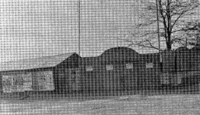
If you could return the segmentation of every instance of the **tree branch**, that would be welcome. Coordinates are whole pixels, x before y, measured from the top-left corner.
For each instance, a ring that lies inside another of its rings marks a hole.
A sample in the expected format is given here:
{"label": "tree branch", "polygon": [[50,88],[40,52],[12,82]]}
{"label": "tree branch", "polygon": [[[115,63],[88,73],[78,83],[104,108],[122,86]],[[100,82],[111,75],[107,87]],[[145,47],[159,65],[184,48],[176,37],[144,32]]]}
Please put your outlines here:
{"label": "tree branch", "polygon": [[[133,42],[133,40],[130,40],[124,39],[124,41],[130,43],[128,46],[129,47],[135,45],[136,46],[143,47],[150,48],[158,50],[161,50],[162,52],[162,50],[154,46],[153,45],[150,41],[151,40],[146,40],[138,42]],[[145,45],[145,43],[148,43],[148,45]]]}
{"label": "tree branch", "polygon": [[[194,8],[184,10],[180,13],[179,14],[179,15],[175,20],[170,29],[172,32],[172,30],[174,26],[181,17],[187,12],[192,10],[196,8],[197,7],[192,7]],[[176,14],[177,14],[177,13],[176,12]],[[173,14],[172,15],[173,17]]]}
{"label": "tree branch", "polygon": [[163,23],[165,30],[164,29],[165,33],[164,35],[166,40],[167,40],[167,34],[166,36],[167,28],[168,28],[166,22],[166,17],[163,13],[163,10],[161,0],[159,0],[159,9],[161,16],[163,20]]}
{"label": "tree branch", "polygon": [[[166,43],[167,49],[171,50],[172,43],[179,42],[181,45],[187,35],[184,33],[189,32],[191,33],[189,34],[194,34],[193,31],[197,31],[195,26],[186,28],[183,27],[186,25],[181,25],[185,23],[186,23],[186,19],[183,19],[183,17],[193,15],[196,13],[193,10],[199,6],[200,4],[196,5],[188,2],[189,1],[182,1],[168,0],[168,2],[167,2],[163,0],[159,0],[158,2],[159,12],[159,23],[161,23],[160,35]],[[144,19],[142,23],[136,25],[134,29],[139,30],[131,35],[134,37],[139,38],[137,37],[142,38],[139,42],[135,42],[132,40],[125,41],[131,43],[128,45],[135,45],[143,47],[157,49],[158,51],[158,48],[154,46],[156,42],[155,43],[155,38],[157,37],[153,36],[158,33],[156,30],[147,31],[144,30],[149,28],[147,27],[153,26],[157,22],[156,15],[156,10],[157,10],[155,2],[153,3],[155,4],[146,4],[147,6],[143,9],[147,12],[141,14],[141,18],[143,18]],[[143,29],[140,32],[139,29]],[[199,32],[200,34],[200,29]],[[176,35],[179,34],[181,35]]]}

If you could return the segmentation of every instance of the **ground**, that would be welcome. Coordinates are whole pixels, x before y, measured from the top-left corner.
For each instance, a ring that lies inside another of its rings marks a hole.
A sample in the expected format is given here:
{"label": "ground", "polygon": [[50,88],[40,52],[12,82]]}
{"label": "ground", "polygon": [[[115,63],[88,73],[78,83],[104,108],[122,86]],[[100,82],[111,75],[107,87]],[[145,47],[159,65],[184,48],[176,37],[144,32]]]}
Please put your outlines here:
{"label": "ground", "polygon": [[169,89],[155,90],[149,91],[151,90],[144,91],[144,90],[135,92],[135,90],[131,91],[107,92],[101,93],[94,92],[96,93],[90,93],[60,94],[44,93],[28,95],[14,94],[10,95],[6,95],[2,94],[0,97],[0,115],[200,115],[200,96],[199,85],[194,85],[190,87],[184,87],[181,89]]}
{"label": "ground", "polygon": [[138,95],[118,96],[114,96],[110,98],[105,99],[89,100],[72,100],[70,101],[64,98],[57,99],[29,100],[1,100],[0,105],[0,115],[64,115],[119,115],[200,115],[200,94],[180,94],[178,95],[172,95],[144,96]]}

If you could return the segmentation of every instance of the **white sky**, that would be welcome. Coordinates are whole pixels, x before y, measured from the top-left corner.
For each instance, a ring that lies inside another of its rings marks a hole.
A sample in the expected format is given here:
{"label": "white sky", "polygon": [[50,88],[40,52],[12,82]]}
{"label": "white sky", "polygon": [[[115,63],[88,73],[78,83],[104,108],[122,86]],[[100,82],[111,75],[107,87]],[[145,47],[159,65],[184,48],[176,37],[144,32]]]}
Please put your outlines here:
{"label": "white sky", "polygon": [[[0,23],[1,27],[0,36],[0,61],[6,61],[22,59],[27,58],[32,58],[41,56],[54,55],[62,53],[74,52],[78,52],[78,2],[74,0],[5,0],[0,0],[0,7],[1,11],[0,16]],[[116,37],[122,38],[132,27],[135,24],[140,21],[137,17],[140,11],[140,3],[136,2],[138,0],[82,0],[81,3],[81,56],[93,56],[100,55],[102,52],[111,47],[122,46],[126,45],[126,44],[116,39]],[[143,49],[133,48],[139,52],[147,51]],[[148,52],[152,52],[149,49]]]}

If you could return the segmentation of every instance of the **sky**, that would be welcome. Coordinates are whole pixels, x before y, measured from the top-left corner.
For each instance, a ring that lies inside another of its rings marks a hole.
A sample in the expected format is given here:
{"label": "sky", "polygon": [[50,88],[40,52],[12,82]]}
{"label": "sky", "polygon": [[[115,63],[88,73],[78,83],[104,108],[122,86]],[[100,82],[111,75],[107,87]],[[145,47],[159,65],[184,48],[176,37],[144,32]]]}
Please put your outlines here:
{"label": "sky", "polygon": [[[0,7],[1,11],[0,16],[0,23],[1,27],[0,36],[0,62],[30,58],[34,58],[42,56],[56,55],[61,53],[78,52],[78,0],[5,0],[0,0]],[[80,15],[81,29],[81,56],[97,56],[107,49],[118,46],[127,46],[127,44],[117,39],[118,38],[124,38],[132,28],[136,24],[141,21],[138,17],[141,9],[141,3],[136,0],[81,0],[81,11]],[[152,50],[142,49],[137,47],[132,48],[140,53],[147,52],[155,52]]]}

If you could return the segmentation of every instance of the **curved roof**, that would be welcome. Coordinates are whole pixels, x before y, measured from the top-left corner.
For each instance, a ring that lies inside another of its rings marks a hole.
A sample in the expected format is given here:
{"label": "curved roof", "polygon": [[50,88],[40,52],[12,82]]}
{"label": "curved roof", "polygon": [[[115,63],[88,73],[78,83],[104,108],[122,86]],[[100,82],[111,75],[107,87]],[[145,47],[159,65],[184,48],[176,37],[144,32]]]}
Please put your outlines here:
{"label": "curved roof", "polygon": [[194,47],[190,50],[192,51],[196,51],[194,52],[200,53],[200,47]]}
{"label": "curved roof", "polygon": [[103,52],[99,57],[101,61],[111,62],[116,61],[134,61],[138,60],[139,54],[140,53],[138,53],[134,50],[130,48],[124,47],[113,47],[115,48],[111,48]]}
{"label": "curved roof", "polygon": [[175,52],[186,52],[190,51],[188,48],[184,47],[180,47],[176,49]]}
{"label": "curved roof", "polygon": [[104,55],[108,53],[121,52],[121,53],[126,52],[130,52],[138,54],[136,51],[130,48],[126,47],[113,47],[115,48],[111,48],[104,51],[101,55]]}

